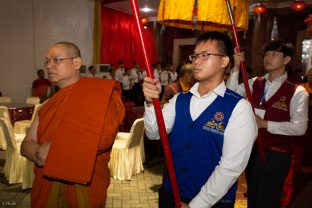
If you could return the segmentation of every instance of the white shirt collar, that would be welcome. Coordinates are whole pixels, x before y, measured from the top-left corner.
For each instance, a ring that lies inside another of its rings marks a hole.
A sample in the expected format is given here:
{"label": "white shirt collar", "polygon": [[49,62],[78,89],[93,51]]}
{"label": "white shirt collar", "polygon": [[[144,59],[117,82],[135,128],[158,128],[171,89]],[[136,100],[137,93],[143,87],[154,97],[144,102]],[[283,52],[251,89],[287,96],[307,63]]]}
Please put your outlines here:
{"label": "white shirt collar", "polygon": [[269,77],[269,73],[265,74],[264,77],[266,80],[272,83],[273,82],[284,82],[288,77],[286,71],[283,75],[277,78],[272,81],[270,81],[268,77]]}
{"label": "white shirt collar", "polygon": [[199,83],[198,82],[194,84],[192,88],[190,90],[191,93],[195,96],[199,98],[204,97],[206,97],[210,95],[211,93],[212,92],[216,94],[217,95],[224,97],[225,91],[226,91],[226,87],[224,81],[221,83],[214,89],[210,92],[202,96],[200,96],[200,94],[198,92]]}

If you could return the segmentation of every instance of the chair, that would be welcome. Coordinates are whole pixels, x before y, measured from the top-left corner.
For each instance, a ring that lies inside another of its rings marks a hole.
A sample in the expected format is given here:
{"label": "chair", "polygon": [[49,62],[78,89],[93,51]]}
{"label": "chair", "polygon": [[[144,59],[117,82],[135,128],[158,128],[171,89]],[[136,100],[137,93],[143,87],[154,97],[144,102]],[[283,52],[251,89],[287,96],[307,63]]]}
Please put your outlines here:
{"label": "chair", "polygon": [[1,96],[0,99],[0,103],[11,103],[11,98],[9,97],[5,97]]}
{"label": "chair", "polygon": [[[5,150],[6,150],[7,146],[6,139],[5,141],[4,133],[1,125],[0,127],[0,149]],[[8,108],[5,106],[0,106],[0,118],[2,118],[10,120],[9,115]]]}
{"label": "chair", "polygon": [[14,124],[14,132],[17,133],[26,133],[26,131],[30,126],[34,119],[41,105],[42,104],[36,104],[34,110],[32,114],[32,116],[31,120],[24,120],[16,121]]}
{"label": "chair", "polygon": [[135,120],[131,128],[129,133],[123,132],[118,132],[114,143],[112,149],[110,156],[110,160],[109,165],[111,175],[114,179],[123,180],[131,180],[132,175],[139,173],[144,170],[143,165],[144,157],[145,159],[144,152],[144,140],[143,142],[144,134],[144,125],[143,118]]}
{"label": "chair", "polygon": [[40,104],[40,98],[38,97],[29,97],[27,98],[26,99],[26,103],[30,104],[34,104],[35,105]]}
{"label": "chair", "polygon": [[23,174],[25,166],[25,161],[26,159],[20,155],[20,146],[25,136],[25,134],[14,134],[12,125],[11,125],[10,121],[4,118],[0,118],[0,125],[2,128],[7,145],[6,156],[6,158],[3,170],[4,174],[7,179],[9,184],[18,183],[22,183],[23,181]]}
{"label": "chair", "polygon": [[[20,145],[26,134],[26,131],[30,126],[41,104],[35,105],[35,108],[31,120],[26,120],[18,121],[14,123],[14,129],[13,131],[8,129],[13,129],[8,114],[8,109],[4,106],[0,106],[0,117],[7,121],[8,131],[8,135],[14,134],[16,146],[13,141],[9,148],[8,146],[6,158],[14,158],[9,160],[13,161],[20,160],[20,168],[13,167],[9,163],[7,168],[4,172],[6,177],[10,183],[18,183],[22,182],[22,189],[31,188],[34,178],[34,173],[33,171],[34,167],[34,163],[25,158],[20,155]],[[12,177],[10,176],[12,172],[17,172],[16,176]],[[0,129],[3,129],[2,125],[0,125]],[[18,153],[11,153],[15,151]],[[0,131],[0,137],[2,132]],[[10,163],[10,161],[7,162]],[[7,149],[7,144],[6,147]]]}
{"label": "chair", "polygon": [[31,188],[34,180],[35,175],[34,174],[34,162],[31,161],[26,158],[22,157],[24,158],[21,159],[25,161],[22,164],[25,166],[21,169],[25,170],[22,173],[23,182],[22,183],[22,190],[26,189]]}

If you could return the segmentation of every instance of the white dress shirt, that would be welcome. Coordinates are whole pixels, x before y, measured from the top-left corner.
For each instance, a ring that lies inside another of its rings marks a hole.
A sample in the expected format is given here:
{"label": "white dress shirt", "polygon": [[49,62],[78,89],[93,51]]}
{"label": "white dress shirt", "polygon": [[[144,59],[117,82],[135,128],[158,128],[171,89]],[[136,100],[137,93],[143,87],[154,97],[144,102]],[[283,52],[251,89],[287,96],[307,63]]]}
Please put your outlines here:
{"label": "white dress shirt", "polygon": [[122,82],[122,78],[125,71],[125,69],[123,68],[118,68],[115,72],[115,76],[114,74],[115,80],[119,80],[117,81]]}
{"label": "white dress shirt", "polygon": [[175,82],[177,79],[177,72],[170,72],[171,78],[171,82]]}
{"label": "white dress shirt", "polygon": [[154,78],[156,79],[160,79],[160,77],[161,71],[156,68],[154,70]]}
{"label": "white dress shirt", "polygon": [[162,86],[167,86],[171,81],[170,77],[169,76],[170,72],[165,70],[161,72],[160,75],[160,81]]}
{"label": "white dress shirt", "polygon": [[[267,131],[273,134],[288,135],[299,136],[304,135],[307,128],[308,114],[308,102],[309,97],[304,87],[299,85],[296,89],[290,103],[290,121],[288,122],[283,121],[283,122],[268,121],[268,126]],[[287,78],[286,72],[285,74],[276,79],[272,81],[269,81],[267,73],[264,77],[266,79],[265,88],[265,101],[269,100],[277,91],[283,83]],[[231,72],[230,76],[227,82],[227,87],[232,90],[243,96],[246,96],[245,88],[243,83],[239,85],[238,84],[239,71]],[[250,79],[248,81],[251,93],[253,92],[253,87],[252,89],[253,84],[257,77]]]}
{"label": "white dress shirt", "polygon": [[141,81],[144,80],[144,79],[147,75],[146,70],[143,70],[140,74],[140,79]]}
{"label": "white dress shirt", "polygon": [[122,87],[123,90],[131,90],[132,85],[131,81],[131,77],[128,75],[126,74],[125,73],[121,79]]}
{"label": "white dress shirt", "polygon": [[139,70],[136,68],[132,68],[130,71],[130,76],[133,83],[139,83]]}
{"label": "white dress shirt", "polygon": [[[202,187],[200,192],[192,200],[188,205],[192,208],[207,208],[211,207],[222,198],[244,170],[248,162],[252,147],[257,135],[257,127],[251,105],[246,99],[241,99],[234,109],[224,133],[224,142],[222,150],[222,156],[218,166],[217,166],[208,180]],[[194,120],[219,96],[223,97],[226,89],[224,81],[218,87],[204,96],[200,96],[198,92],[198,82],[193,86],[190,91],[193,95],[191,99],[189,111],[193,120]],[[159,133],[153,105],[150,107],[145,106],[144,122],[145,126],[146,134],[150,139],[159,139]],[[174,124],[175,118],[175,106],[177,95],[176,95],[164,106],[163,111],[164,120],[167,132],[170,133]]]}

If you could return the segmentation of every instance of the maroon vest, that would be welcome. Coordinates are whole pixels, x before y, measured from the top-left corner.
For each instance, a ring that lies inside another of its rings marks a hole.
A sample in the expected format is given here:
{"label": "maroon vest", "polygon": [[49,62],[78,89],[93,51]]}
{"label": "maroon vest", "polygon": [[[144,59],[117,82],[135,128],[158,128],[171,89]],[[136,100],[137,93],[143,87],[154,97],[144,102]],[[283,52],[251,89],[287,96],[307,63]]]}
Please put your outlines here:
{"label": "maroon vest", "polygon": [[[258,77],[255,81],[253,85],[253,95],[252,93],[254,108],[260,108],[266,110],[264,120],[274,121],[281,122],[285,121],[288,122],[290,121],[290,102],[293,96],[297,86],[286,79],[281,86],[273,96],[268,100],[263,99],[262,105],[260,106],[261,99],[264,94],[265,84],[266,80],[262,77]],[[272,150],[276,151],[292,153],[295,144],[294,142],[297,136],[292,136],[276,134],[273,134],[266,130],[263,128],[258,130],[262,140],[263,145],[266,150]]]}

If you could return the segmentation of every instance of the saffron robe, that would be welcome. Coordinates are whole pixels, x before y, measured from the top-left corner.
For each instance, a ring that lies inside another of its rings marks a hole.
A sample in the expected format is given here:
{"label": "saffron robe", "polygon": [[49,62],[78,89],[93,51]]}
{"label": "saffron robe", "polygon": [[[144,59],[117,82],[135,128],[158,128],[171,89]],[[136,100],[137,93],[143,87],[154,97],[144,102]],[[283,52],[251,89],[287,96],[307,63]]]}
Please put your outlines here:
{"label": "saffron robe", "polygon": [[[47,207],[57,207],[61,206],[68,207],[105,207],[107,189],[110,182],[110,172],[108,168],[109,157],[111,150],[118,128],[124,117],[125,112],[121,98],[121,91],[120,84],[114,80],[109,80],[90,78],[81,78],[78,82],[63,89],[54,95],[39,111],[39,124],[37,132],[37,138],[39,145],[50,140],[51,144],[49,151],[44,167],[35,166],[35,177],[32,190],[31,201],[31,206],[40,208]],[[84,198],[84,202],[80,201]]]}

